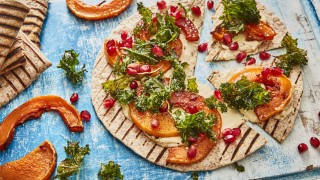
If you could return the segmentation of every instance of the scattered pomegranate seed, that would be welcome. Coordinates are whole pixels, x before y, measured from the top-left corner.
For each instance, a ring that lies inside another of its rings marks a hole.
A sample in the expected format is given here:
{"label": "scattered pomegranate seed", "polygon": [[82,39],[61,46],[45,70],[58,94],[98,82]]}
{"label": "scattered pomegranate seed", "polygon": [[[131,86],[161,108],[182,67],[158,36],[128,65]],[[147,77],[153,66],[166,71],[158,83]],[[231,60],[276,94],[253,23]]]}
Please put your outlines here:
{"label": "scattered pomegranate seed", "polygon": [[160,9],[161,10],[166,8],[166,1],[162,0],[157,2],[158,9]]}
{"label": "scattered pomegranate seed", "polygon": [[302,143],[298,145],[299,154],[300,153],[302,153],[308,150],[308,146],[304,143]]}
{"label": "scattered pomegranate seed", "polygon": [[190,138],[189,136],[187,140],[189,141],[187,142],[194,143],[197,141],[197,138],[190,136]]}
{"label": "scattered pomegranate seed", "polygon": [[133,38],[132,37],[128,37],[126,40],[126,42],[130,43],[131,45],[133,42]]}
{"label": "scattered pomegranate seed", "polygon": [[239,128],[233,128],[232,131],[232,135],[236,136],[236,137],[240,135],[241,133],[241,129]]}
{"label": "scattered pomegranate seed", "polygon": [[105,108],[110,108],[114,106],[115,102],[115,100],[111,98],[107,99],[106,99],[103,104]]}
{"label": "scattered pomegranate seed", "polygon": [[152,49],[152,53],[153,52],[155,56],[160,57],[161,57],[163,56],[163,52],[161,48],[160,47],[156,45],[156,47],[155,45]]}
{"label": "scattered pomegranate seed", "polygon": [[127,74],[131,76],[136,75],[138,74],[138,70],[136,69],[131,68],[127,68]]}
{"label": "scattered pomegranate seed", "polygon": [[250,58],[249,59],[246,63],[245,65],[247,65],[245,66],[251,65],[256,63],[256,59],[252,57]]}
{"label": "scattered pomegranate seed", "polygon": [[132,81],[130,84],[130,88],[132,89],[136,89],[138,87],[138,83],[136,81]]}
{"label": "scattered pomegranate seed", "polygon": [[144,73],[145,72],[151,72],[151,67],[148,65],[144,65],[140,66],[140,72]]}
{"label": "scattered pomegranate seed", "polygon": [[157,21],[157,17],[155,15],[152,20],[153,23],[156,23]]}
{"label": "scattered pomegranate seed", "polygon": [[132,46],[133,48],[132,43],[127,42],[123,45],[127,48],[132,48]]}
{"label": "scattered pomegranate seed", "polygon": [[126,40],[128,37],[128,33],[126,31],[122,31],[121,34],[121,38],[122,40]]}
{"label": "scattered pomegranate seed", "polygon": [[263,51],[259,53],[259,56],[261,60],[267,60],[272,56],[270,54],[264,51]]}
{"label": "scattered pomegranate seed", "polygon": [[237,139],[236,138],[234,135],[230,134],[223,137],[224,142],[228,144],[233,142]]}
{"label": "scattered pomegranate seed", "polygon": [[182,16],[182,15],[181,11],[178,11],[174,13],[173,16],[174,16],[176,20],[181,18]]}
{"label": "scattered pomegranate seed", "polygon": [[151,127],[154,128],[158,128],[159,126],[159,121],[156,119],[152,119],[150,123]]}
{"label": "scattered pomegranate seed", "polygon": [[205,133],[202,133],[202,132],[198,134],[199,138],[203,138],[205,135]]}
{"label": "scattered pomegranate seed", "polygon": [[223,43],[226,45],[230,45],[232,42],[232,37],[229,33],[225,33],[223,36]]}
{"label": "scattered pomegranate seed", "polygon": [[235,51],[239,49],[239,44],[236,42],[234,42],[230,44],[229,49],[233,51]]}
{"label": "scattered pomegranate seed", "polygon": [[197,150],[195,146],[193,145],[191,145],[188,150],[187,154],[188,158],[194,158],[196,156],[197,152]]}
{"label": "scattered pomegranate seed", "polygon": [[168,103],[166,102],[164,103],[163,103],[159,109],[160,112],[162,113],[167,112],[168,108]]}
{"label": "scattered pomegranate seed", "polygon": [[187,111],[191,114],[194,114],[198,112],[198,110],[197,106],[194,106],[192,105],[187,107]]}
{"label": "scattered pomegranate seed", "polygon": [[193,6],[192,9],[191,9],[194,15],[199,16],[201,15],[201,10],[199,6]]}
{"label": "scattered pomegranate seed", "polygon": [[116,46],[111,46],[107,48],[107,52],[110,56],[114,56],[118,53],[117,52]]}
{"label": "scattered pomegranate seed", "polygon": [[125,47],[125,43],[122,41],[121,40],[118,44],[119,49],[120,48]]}
{"label": "scattered pomegranate seed", "polygon": [[214,96],[220,101],[222,101],[222,97],[221,92],[220,90],[215,90],[214,92]]}
{"label": "scattered pomegranate seed", "polygon": [[283,70],[281,68],[275,67],[271,69],[271,74],[275,76],[279,76],[283,74]]}
{"label": "scattered pomegranate seed", "polygon": [[224,137],[228,135],[232,134],[232,130],[229,128],[227,128],[223,130],[222,133],[223,138]]}
{"label": "scattered pomegranate seed", "polygon": [[73,93],[70,98],[70,100],[73,104],[74,103],[78,101],[78,94],[77,93]]}
{"label": "scattered pomegranate seed", "polygon": [[84,111],[81,111],[80,115],[81,119],[83,119],[85,121],[89,121],[91,118],[91,114],[86,110],[82,110]]}
{"label": "scattered pomegranate seed", "polygon": [[264,68],[262,72],[261,73],[263,79],[266,79],[271,72],[271,69],[269,68]]}
{"label": "scattered pomegranate seed", "polygon": [[170,12],[175,13],[178,8],[178,6],[170,6]]}
{"label": "scattered pomegranate seed", "polygon": [[320,146],[320,142],[318,138],[314,137],[311,137],[310,139],[310,143],[314,148],[318,148]]}
{"label": "scattered pomegranate seed", "polygon": [[208,9],[211,9],[209,10],[213,9],[214,3],[212,0],[208,0],[210,1],[207,1],[207,5]]}
{"label": "scattered pomegranate seed", "polygon": [[198,50],[199,52],[203,52],[207,50],[208,43],[207,45],[207,43],[203,43],[198,46]]}
{"label": "scattered pomegranate seed", "polygon": [[116,45],[115,40],[112,39],[108,41],[106,46],[108,47],[106,48],[111,47]]}
{"label": "scattered pomegranate seed", "polygon": [[238,53],[236,57],[237,62],[240,63],[247,57],[247,53],[243,51],[239,53]]}

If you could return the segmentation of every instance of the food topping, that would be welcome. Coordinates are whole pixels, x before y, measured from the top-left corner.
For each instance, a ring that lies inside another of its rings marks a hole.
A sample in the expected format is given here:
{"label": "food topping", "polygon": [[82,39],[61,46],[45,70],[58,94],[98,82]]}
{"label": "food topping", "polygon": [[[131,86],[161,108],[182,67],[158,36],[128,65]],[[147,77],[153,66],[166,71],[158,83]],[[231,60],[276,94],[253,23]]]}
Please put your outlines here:
{"label": "food topping", "polygon": [[236,136],[235,136],[231,134],[227,135],[223,137],[224,142],[228,144],[234,142],[236,140]]}
{"label": "food topping", "polygon": [[304,143],[302,143],[298,145],[298,149],[299,153],[302,153],[308,150],[308,146]]}
{"label": "food topping", "polygon": [[150,123],[151,127],[155,129],[159,127],[159,121],[156,119],[151,119],[151,122]]}
{"label": "food topping", "polygon": [[235,51],[239,49],[239,44],[236,42],[234,42],[230,44],[229,48],[231,51]]}
{"label": "food topping", "polygon": [[193,14],[197,16],[201,16],[201,10],[199,6],[193,6],[191,9]]}
{"label": "food topping", "polygon": [[248,57],[246,63],[245,64],[246,66],[255,64],[256,63],[256,59],[252,57]]}
{"label": "food topping", "polygon": [[203,43],[198,46],[198,50],[199,52],[203,52],[207,50],[208,44],[207,43]]}
{"label": "food topping", "polygon": [[[215,96],[211,96],[208,98],[206,98],[204,102],[205,102],[205,104],[209,107],[207,108],[214,109],[218,109],[222,112],[227,112],[227,106],[222,102],[221,102],[221,94],[220,94],[216,96],[220,97],[220,99],[219,99]],[[217,92],[219,92],[218,90]]]}
{"label": "food topping", "polygon": [[318,148],[320,146],[320,142],[318,138],[314,137],[311,137],[310,139],[310,143],[314,148]]}
{"label": "food topping", "polygon": [[225,33],[223,36],[223,40],[222,38],[224,44],[226,45],[230,45],[232,42],[232,37],[229,33]]}
{"label": "food topping", "polygon": [[199,39],[199,33],[197,28],[190,19],[183,18],[179,18],[181,19],[176,20],[175,24],[179,27],[181,28],[181,30],[185,33],[186,37],[187,40],[192,42],[194,41],[198,41]]}
{"label": "food topping", "polygon": [[138,88],[138,84],[137,81],[132,81],[130,84],[130,88],[133,89],[134,89]]}
{"label": "food topping", "polygon": [[79,97],[77,93],[73,93],[70,98],[70,102],[73,103],[77,102],[78,101],[78,97]]}
{"label": "food topping", "polygon": [[187,90],[190,92],[198,93],[199,92],[197,83],[196,82],[196,78],[191,78],[186,81],[188,81]]}
{"label": "food topping", "polygon": [[271,55],[265,51],[263,51],[259,53],[259,56],[261,60],[266,60],[270,59]]}
{"label": "food topping", "polygon": [[161,0],[157,2],[158,9],[161,10],[165,9],[166,7],[166,1],[162,0]]}
{"label": "food topping", "polygon": [[245,33],[246,40],[250,41],[254,40],[259,41],[273,40],[276,35],[276,33],[269,24],[261,21],[257,24],[249,24],[245,25],[245,29],[244,33]]}
{"label": "food topping", "polygon": [[106,99],[103,104],[105,108],[110,108],[114,106],[115,102],[115,100],[111,98],[107,99]]}
{"label": "food topping", "polygon": [[207,8],[211,10],[212,8],[213,10],[214,5],[214,1],[212,0],[208,0],[207,3]]}
{"label": "food topping", "polygon": [[167,102],[164,102],[159,109],[159,112],[163,113],[168,111],[168,108],[169,106]]}
{"label": "food topping", "polygon": [[99,171],[98,175],[101,180],[117,180],[115,179],[123,180],[124,178],[124,177],[121,172],[120,167],[119,165],[114,163],[113,161],[109,161],[108,164],[101,163],[101,167]]}
{"label": "food topping", "polygon": [[152,53],[153,52],[155,56],[160,57],[161,57],[163,56],[163,52],[161,48],[160,47],[156,45],[156,47],[155,45],[152,49]]}
{"label": "food topping", "polygon": [[85,121],[90,121],[91,118],[91,114],[86,110],[82,110],[84,111],[81,111],[80,115],[81,119],[83,119]]}
{"label": "food topping", "polygon": [[247,53],[243,51],[239,53],[238,53],[236,57],[237,62],[240,63],[247,57]]}
{"label": "food topping", "polygon": [[236,128],[230,129],[231,128],[227,128],[222,131],[222,135],[224,142],[228,144],[234,142],[239,135],[241,134],[241,130],[240,128]]}
{"label": "food topping", "polygon": [[197,148],[193,145],[191,145],[188,150],[187,154],[188,158],[192,159],[193,158],[196,156],[197,152]]}

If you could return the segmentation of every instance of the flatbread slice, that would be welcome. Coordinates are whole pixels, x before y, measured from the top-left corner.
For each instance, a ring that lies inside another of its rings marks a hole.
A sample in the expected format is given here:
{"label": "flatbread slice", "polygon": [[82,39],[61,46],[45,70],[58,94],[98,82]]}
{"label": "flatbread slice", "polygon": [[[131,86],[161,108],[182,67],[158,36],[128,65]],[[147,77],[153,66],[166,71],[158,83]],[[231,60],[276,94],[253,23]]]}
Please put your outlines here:
{"label": "flatbread slice", "polygon": [[16,39],[13,45],[10,50],[9,54],[7,56],[5,61],[0,70],[0,75],[1,75],[15,68],[25,64],[26,62],[26,58],[23,52],[22,45],[23,47],[23,43],[21,39]]}
{"label": "flatbread slice", "polygon": [[[279,142],[282,143],[287,137],[291,131],[293,127],[298,111],[300,107],[302,94],[303,92],[303,81],[300,67],[295,67],[291,72],[289,78],[293,84],[294,90],[292,98],[292,103],[290,108],[288,108],[288,113],[280,113],[270,118],[266,121],[257,123],[258,125]],[[217,89],[218,87],[217,83],[216,83],[220,76],[220,72],[213,72],[209,77],[208,79]],[[274,66],[274,63],[275,59],[262,63],[261,66],[265,67],[269,67]]]}
{"label": "flatbread slice", "polygon": [[6,104],[16,96],[27,88],[40,74],[52,65],[51,63],[42,53],[28,38],[23,32],[19,32],[17,39],[21,40],[22,44],[22,48],[24,52],[26,60],[26,64],[12,70],[0,76],[0,107]]}
{"label": "flatbread slice", "polygon": [[[257,0],[257,7],[260,11],[261,16],[263,21],[268,23],[275,31],[277,34],[272,41],[265,41],[257,45],[257,48],[255,49],[246,50],[247,54],[249,55],[258,53],[262,51],[274,49],[281,47],[281,42],[286,33],[288,32],[286,27],[282,21],[272,12],[259,2]],[[208,53],[205,61],[231,60],[236,59],[236,55],[241,51],[241,46],[244,47],[243,43],[238,41],[240,48],[236,51],[231,51],[227,46],[223,45],[219,42],[213,38],[211,38],[208,49]],[[223,13],[224,8],[223,3],[219,2],[216,9],[215,13],[213,17],[213,26],[212,31],[214,29],[223,22],[219,18]],[[253,47],[250,43],[245,46]]]}
{"label": "flatbread slice", "polygon": [[4,63],[9,52],[22,25],[24,20],[28,13],[30,9],[25,5],[17,1],[13,0],[7,1],[9,0],[0,0],[0,35],[1,39],[0,46],[0,70]]}

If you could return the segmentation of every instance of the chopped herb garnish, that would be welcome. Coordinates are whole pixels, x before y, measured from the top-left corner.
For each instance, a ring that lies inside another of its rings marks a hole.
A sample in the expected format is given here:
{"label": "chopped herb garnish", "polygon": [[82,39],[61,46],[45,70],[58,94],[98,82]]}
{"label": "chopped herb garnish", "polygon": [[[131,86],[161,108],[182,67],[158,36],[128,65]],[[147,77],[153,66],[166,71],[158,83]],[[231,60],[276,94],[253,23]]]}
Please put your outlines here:
{"label": "chopped herb garnish", "polygon": [[78,56],[80,55],[73,50],[66,50],[58,66],[57,67],[62,69],[66,71],[66,75],[67,79],[71,81],[74,84],[76,84],[82,81],[83,80],[84,72],[86,71],[85,67],[85,63],[83,66],[78,72],[76,69],[76,67],[79,63]]}
{"label": "chopped herb garnish", "polygon": [[265,89],[258,83],[249,81],[244,75],[240,80],[235,83],[222,83],[219,90],[221,91],[224,102],[228,104],[229,107],[237,109],[242,109],[249,110],[253,109],[270,101],[271,100],[270,93]]}
{"label": "chopped herb garnish", "polygon": [[196,78],[191,78],[186,81],[188,81],[188,85],[187,90],[191,92],[198,93],[199,92],[197,83],[196,82]]}
{"label": "chopped herb garnish", "polygon": [[244,172],[245,171],[245,167],[243,165],[239,165],[236,161],[234,164],[234,166],[238,172]]}
{"label": "chopped herb garnish", "polygon": [[222,21],[222,26],[225,28],[230,32],[238,33],[244,31],[244,25],[247,24],[258,24],[261,18],[259,10],[257,8],[257,4],[255,0],[222,0],[222,4],[224,5],[224,9],[223,14],[220,18]]}
{"label": "chopped herb garnish", "polygon": [[198,180],[199,179],[199,175],[198,172],[193,172],[191,176],[192,180]]}
{"label": "chopped herb garnish", "polygon": [[158,63],[158,60],[152,57],[151,56],[151,48],[146,47],[138,49],[136,45],[134,45],[133,49],[124,48],[124,50],[128,53],[127,55],[131,60],[153,65]]}
{"label": "chopped herb garnish", "polygon": [[281,45],[285,47],[287,51],[287,53],[283,55],[277,56],[278,60],[276,62],[276,66],[284,70],[284,74],[287,76],[291,75],[290,74],[290,71],[294,68],[292,67],[306,65],[308,62],[307,55],[307,51],[299,48],[297,46],[298,44],[297,39],[294,39],[287,33],[285,37],[283,39],[281,43]]}
{"label": "chopped herb garnish", "polygon": [[204,101],[207,106],[211,109],[218,109],[222,112],[227,112],[227,106],[223,103],[218,100],[215,96],[210,96],[210,97],[205,99],[205,101]]}
{"label": "chopped herb garnish", "polygon": [[114,163],[113,161],[109,161],[108,164],[101,163],[101,168],[98,174],[99,178],[102,180],[122,180],[123,178],[123,176],[120,169],[121,165],[120,167],[119,165]]}
{"label": "chopped herb garnish", "polygon": [[174,61],[173,62],[173,66],[174,70],[173,75],[171,79],[170,85],[170,89],[172,92],[181,91],[185,90],[186,88],[185,82],[186,78],[186,75],[184,69],[184,65],[186,64],[181,64],[176,60]]}
{"label": "chopped herb garnish", "polygon": [[187,142],[188,137],[193,137],[197,138],[200,132],[201,133],[205,133],[210,139],[210,140],[215,141],[216,139],[216,135],[212,130],[213,125],[216,123],[217,117],[211,114],[207,115],[206,114],[206,113],[202,111],[194,114],[188,114],[180,110],[178,110],[174,112],[173,111],[172,116],[175,122],[176,126],[179,131],[180,135],[182,139],[182,142],[188,144],[188,140]]}
{"label": "chopped herb garnish", "polygon": [[62,161],[59,165],[57,169],[57,175],[53,178],[56,179],[67,180],[68,178],[69,177],[80,171],[80,168],[82,164],[83,160],[85,156],[86,155],[90,153],[90,150],[89,145],[84,146],[86,147],[81,147],[79,146],[79,142],[69,142],[68,140],[68,144],[67,147],[63,148],[65,149],[65,152],[69,157]]}

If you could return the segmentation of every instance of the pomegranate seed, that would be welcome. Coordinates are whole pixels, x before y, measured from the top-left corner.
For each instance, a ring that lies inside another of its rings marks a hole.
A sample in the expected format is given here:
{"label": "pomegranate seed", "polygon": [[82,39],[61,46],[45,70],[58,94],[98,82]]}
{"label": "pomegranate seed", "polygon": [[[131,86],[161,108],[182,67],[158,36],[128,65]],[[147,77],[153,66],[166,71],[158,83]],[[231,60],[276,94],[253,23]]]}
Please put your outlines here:
{"label": "pomegranate seed", "polygon": [[126,42],[132,44],[133,42],[133,38],[132,37],[128,37],[126,40]]}
{"label": "pomegranate seed", "polygon": [[228,144],[233,142],[237,139],[236,138],[234,135],[230,134],[223,137],[224,142]]}
{"label": "pomegranate seed", "polygon": [[107,48],[111,47],[116,45],[115,40],[112,39],[108,41],[106,47],[107,45]]}
{"label": "pomegranate seed", "polygon": [[241,133],[241,129],[239,128],[233,128],[232,131],[232,135],[236,136],[236,137],[240,135]]}
{"label": "pomegranate seed", "polygon": [[139,70],[140,66],[141,65],[133,63],[131,65],[130,63],[127,67],[127,68],[136,69],[134,70]]}
{"label": "pomegranate seed", "polygon": [[223,35],[223,43],[226,45],[230,45],[232,42],[232,36],[230,34],[226,33]]}
{"label": "pomegranate seed", "polygon": [[103,104],[105,108],[110,108],[114,106],[115,102],[115,100],[111,98],[110,98],[106,100],[105,100]]}
{"label": "pomegranate seed", "polygon": [[222,101],[222,97],[221,92],[220,90],[215,90],[214,92],[214,96],[220,101]]}
{"label": "pomegranate seed", "polygon": [[199,52],[203,52],[207,50],[208,43],[207,45],[207,43],[203,43],[198,46],[198,50]]}
{"label": "pomegranate seed", "polygon": [[85,121],[89,121],[91,118],[91,114],[86,110],[82,110],[84,111],[81,111],[80,115],[81,119],[83,119]]}
{"label": "pomegranate seed", "polygon": [[230,44],[229,49],[233,51],[234,51],[238,50],[239,46],[240,45],[236,42],[234,42]]}
{"label": "pomegranate seed", "polygon": [[187,111],[191,114],[194,114],[198,112],[198,110],[197,106],[194,106],[192,105],[187,107]]}
{"label": "pomegranate seed", "polygon": [[299,154],[300,153],[302,153],[308,150],[308,146],[304,143],[302,143],[298,145]]}
{"label": "pomegranate seed", "polygon": [[174,13],[173,15],[177,21],[179,19],[183,16],[182,15],[181,11],[178,11]]}
{"label": "pomegranate seed", "polygon": [[131,68],[127,68],[127,74],[131,76],[136,75],[138,74],[138,70],[136,69]]}
{"label": "pomegranate seed", "polygon": [[256,63],[256,59],[252,57],[250,58],[249,59],[246,63],[246,66],[251,65]]}
{"label": "pomegranate seed", "polygon": [[151,72],[151,67],[148,65],[144,65],[140,66],[140,72],[144,73],[145,72]]}
{"label": "pomegranate seed", "polygon": [[166,2],[163,0],[157,2],[158,9],[160,9],[161,10],[166,8]]}
{"label": "pomegranate seed", "polygon": [[310,143],[314,148],[318,148],[320,146],[320,142],[318,138],[314,137],[311,137],[310,139]]}
{"label": "pomegranate seed", "polygon": [[211,9],[209,10],[213,9],[214,3],[212,0],[208,0],[210,1],[207,1],[207,5],[208,9]]}
{"label": "pomegranate seed", "polygon": [[201,14],[201,10],[199,6],[193,6],[192,9],[193,14],[197,16],[200,16]]}
{"label": "pomegranate seed", "polygon": [[122,31],[121,34],[121,38],[122,40],[126,40],[128,37],[128,33],[126,31]]}
{"label": "pomegranate seed", "polygon": [[154,128],[158,128],[159,126],[159,121],[156,119],[152,119],[150,123],[151,127]]}
{"label": "pomegranate seed", "polygon": [[198,97],[199,96],[193,95],[190,96],[190,101],[196,101]]}
{"label": "pomegranate seed", "polygon": [[153,23],[156,23],[157,21],[157,17],[155,15],[152,20]]}
{"label": "pomegranate seed", "polygon": [[188,137],[187,141],[191,143],[195,143],[197,140],[197,138],[191,136],[189,137]]}
{"label": "pomegranate seed", "polygon": [[198,134],[199,138],[203,138],[205,135],[205,133],[202,133],[202,132]]}
{"label": "pomegranate seed", "polygon": [[320,117],[320,112],[318,112],[318,117]]}
{"label": "pomegranate seed", "polygon": [[178,8],[178,6],[170,6],[170,11],[173,13],[175,13]]}
{"label": "pomegranate seed", "polygon": [[239,53],[238,53],[236,57],[237,62],[240,63],[247,57],[247,53],[243,51]]}
{"label": "pomegranate seed", "polygon": [[132,48],[132,43],[126,42],[124,46],[127,48]]}
{"label": "pomegranate seed", "polygon": [[107,53],[111,56],[115,56],[117,53],[116,49],[117,51],[116,46],[111,46],[107,48]]}
{"label": "pomegranate seed", "polygon": [[223,130],[222,133],[223,138],[224,137],[228,135],[232,134],[232,130],[229,128],[227,128]]}
{"label": "pomegranate seed", "polygon": [[136,81],[132,81],[130,84],[130,88],[132,89],[136,89],[138,87],[138,83]]}
{"label": "pomegranate seed", "polygon": [[155,56],[162,57],[163,56],[163,52],[161,48],[160,47],[156,45],[156,47],[155,45],[152,49],[152,53],[153,52]]}
{"label": "pomegranate seed", "polygon": [[78,94],[77,93],[73,93],[70,98],[70,100],[73,104],[74,103],[78,101]]}
{"label": "pomegranate seed", "polygon": [[269,68],[264,68],[262,72],[261,73],[261,74],[263,78],[263,79],[267,79],[268,75],[271,73],[271,69]]}
{"label": "pomegranate seed", "polygon": [[120,48],[125,47],[125,43],[122,41],[121,40],[118,44],[119,49]]}
{"label": "pomegranate seed", "polygon": [[272,56],[270,54],[264,51],[263,51],[259,53],[259,56],[261,60],[267,60]]}
{"label": "pomegranate seed", "polygon": [[283,74],[283,70],[281,68],[276,67],[272,68],[271,73],[271,74],[275,76],[279,76]]}
{"label": "pomegranate seed", "polygon": [[188,158],[194,158],[196,156],[197,152],[197,150],[195,146],[193,145],[191,145],[188,150],[187,154]]}
{"label": "pomegranate seed", "polygon": [[159,109],[160,112],[162,113],[167,112],[168,108],[168,103],[166,102],[164,103],[163,103]]}

